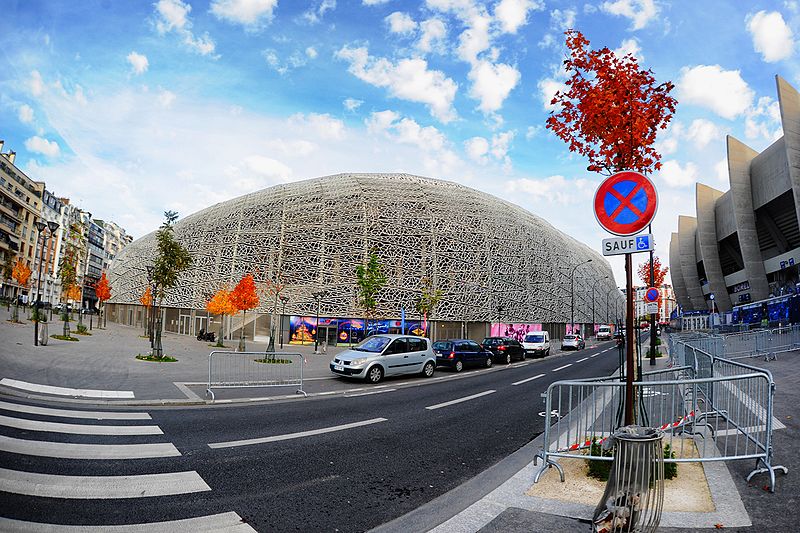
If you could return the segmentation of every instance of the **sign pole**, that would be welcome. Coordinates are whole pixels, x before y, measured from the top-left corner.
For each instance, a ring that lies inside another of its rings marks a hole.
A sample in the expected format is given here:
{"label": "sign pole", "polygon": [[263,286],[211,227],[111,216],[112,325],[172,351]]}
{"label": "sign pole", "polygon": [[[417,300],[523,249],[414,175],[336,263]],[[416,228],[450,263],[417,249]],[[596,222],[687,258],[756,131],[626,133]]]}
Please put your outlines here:
{"label": "sign pole", "polygon": [[[649,358],[650,366],[656,366],[656,325],[655,323],[657,315],[651,313],[650,318],[650,356]],[[650,286],[655,288],[654,271],[654,253],[651,249],[650,254]],[[649,225],[649,232],[652,233],[652,225]]]}
{"label": "sign pole", "polygon": [[626,368],[625,376],[626,378],[625,397],[625,425],[630,425],[634,424],[634,392],[633,387],[635,363],[634,359],[633,314],[634,316],[633,294],[632,271],[632,254],[628,253],[625,257],[626,285]]}

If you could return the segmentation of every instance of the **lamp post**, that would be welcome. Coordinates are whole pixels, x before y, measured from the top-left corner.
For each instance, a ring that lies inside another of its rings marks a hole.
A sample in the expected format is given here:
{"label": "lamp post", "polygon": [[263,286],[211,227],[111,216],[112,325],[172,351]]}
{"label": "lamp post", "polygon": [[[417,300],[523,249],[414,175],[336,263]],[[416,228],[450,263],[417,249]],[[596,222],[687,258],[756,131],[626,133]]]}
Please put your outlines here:
{"label": "lamp post", "polygon": [[285,318],[286,310],[286,305],[290,297],[283,295],[285,296],[280,296],[280,300],[282,303],[282,311],[280,329],[279,333],[280,341],[280,349],[283,349],[284,336],[283,335],[283,322]]}
{"label": "lamp post", "polygon": [[497,305],[497,329],[498,331],[497,336],[500,336],[501,312],[502,314],[503,308],[501,305]]}
{"label": "lamp post", "polygon": [[574,334],[574,276],[577,269],[581,266],[587,264],[593,260],[591,258],[587,260],[576,265],[572,268],[571,277],[571,303],[570,326],[571,330],[570,333]]}
{"label": "lamp post", "polygon": [[[607,320],[610,320],[610,297],[611,293],[615,291],[619,291],[619,288],[615,286],[615,287],[608,291],[606,299],[607,301]],[[615,317],[614,315],[615,320],[614,321],[616,326],[616,323],[617,302],[615,300]]]}
{"label": "lamp post", "polygon": [[313,298],[316,300],[316,309],[315,332],[315,336],[314,353],[318,355],[319,335],[319,318],[321,302],[327,293],[327,291],[323,290],[312,293]]}
{"label": "lamp post", "polygon": [[153,285],[153,282],[155,267],[154,265],[146,265],[148,286],[151,290],[150,306],[148,320],[148,329],[150,345],[152,350],[154,343],[153,325],[154,323],[154,307],[155,297]]}
{"label": "lamp post", "polygon": [[[592,335],[595,331],[595,290],[599,282],[592,285]],[[598,281],[603,281],[609,278],[609,276],[605,276]]]}
{"label": "lamp post", "polygon": [[37,238],[37,246],[39,254],[39,261],[37,279],[37,293],[35,305],[35,312],[34,321],[35,325],[34,338],[34,345],[37,346],[39,345],[38,339],[39,335],[39,315],[41,307],[41,283],[43,259],[43,244],[39,244],[42,237],[42,232],[47,228],[49,229],[51,236],[55,233],[59,226],[57,222],[52,221],[44,222],[40,220],[34,223],[38,233]]}

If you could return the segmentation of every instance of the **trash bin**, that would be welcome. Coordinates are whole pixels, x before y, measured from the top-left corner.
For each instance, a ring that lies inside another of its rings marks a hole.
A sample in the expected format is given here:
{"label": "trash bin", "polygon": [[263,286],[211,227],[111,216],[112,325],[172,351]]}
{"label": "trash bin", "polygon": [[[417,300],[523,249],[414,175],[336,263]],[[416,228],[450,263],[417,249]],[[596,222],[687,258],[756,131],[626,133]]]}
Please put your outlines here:
{"label": "trash bin", "polygon": [[660,430],[633,425],[623,427],[614,432],[604,445],[607,449],[614,447],[614,458],[605,491],[593,515],[593,533],[654,533],[659,525],[662,512],[664,495],[664,459],[662,443],[663,434]]}

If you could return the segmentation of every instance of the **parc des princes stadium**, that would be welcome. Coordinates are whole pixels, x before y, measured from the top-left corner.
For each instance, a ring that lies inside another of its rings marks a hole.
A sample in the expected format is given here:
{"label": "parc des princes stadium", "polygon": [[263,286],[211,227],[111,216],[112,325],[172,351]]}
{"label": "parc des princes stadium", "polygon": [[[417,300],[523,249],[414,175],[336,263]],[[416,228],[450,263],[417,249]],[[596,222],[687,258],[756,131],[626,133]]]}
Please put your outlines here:
{"label": "parc des princes stadium", "polygon": [[[269,334],[273,315],[286,342],[314,342],[315,335],[329,344],[357,341],[364,336],[364,310],[359,307],[355,270],[375,251],[388,281],[379,293],[377,309],[368,324],[368,332],[427,332],[433,338],[482,338],[488,334],[520,336],[527,331],[548,330],[557,338],[564,334],[573,314],[576,327],[587,334],[594,324],[613,322],[623,312],[624,298],[615,285],[611,269],[604,257],[517,205],[456,183],[405,174],[338,174],[278,185],[208,207],[179,220],[174,226],[176,239],[188,249],[194,261],[164,298],[164,330],[194,336],[199,330],[218,331],[221,319],[206,312],[206,303],[219,288],[232,288],[245,274],[252,274],[260,288],[277,280],[283,287],[279,298],[262,293],[259,306],[245,317],[245,337],[263,341]],[[109,274],[113,294],[108,306],[108,319],[123,324],[143,327],[146,311],[139,301],[148,285],[146,267],[156,255],[155,231],[133,242],[119,254]],[[413,310],[425,289],[442,291],[440,300],[427,318]],[[242,317],[227,317],[225,336],[238,336]]]}

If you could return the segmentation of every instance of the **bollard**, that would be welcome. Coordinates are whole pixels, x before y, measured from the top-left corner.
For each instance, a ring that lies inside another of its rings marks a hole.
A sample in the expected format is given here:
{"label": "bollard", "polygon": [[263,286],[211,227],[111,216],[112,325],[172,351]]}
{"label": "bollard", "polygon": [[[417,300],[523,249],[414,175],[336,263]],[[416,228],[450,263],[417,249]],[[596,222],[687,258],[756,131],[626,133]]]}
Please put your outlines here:
{"label": "bollard", "polygon": [[593,514],[593,533],[654,533],[659,525],[662,512],[664,495],[664,460],[662,444],[663,433],[656,429],[632,425],[620,428],[604,443],[604,447],[614,447],[614,459],[604,494]]}

